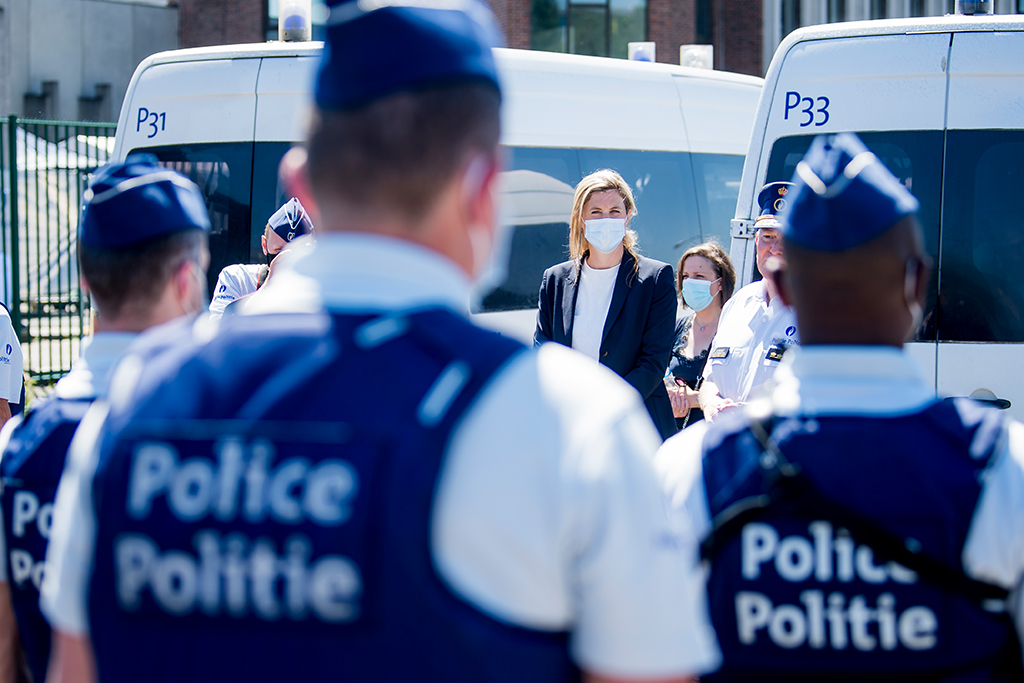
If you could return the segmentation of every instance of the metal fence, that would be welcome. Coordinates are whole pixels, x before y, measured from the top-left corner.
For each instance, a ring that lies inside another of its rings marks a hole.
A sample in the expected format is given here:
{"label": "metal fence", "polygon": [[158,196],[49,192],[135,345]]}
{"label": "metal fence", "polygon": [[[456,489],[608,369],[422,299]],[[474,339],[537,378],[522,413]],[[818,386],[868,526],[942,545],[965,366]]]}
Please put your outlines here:
{"label": "metal fence", "polygon": [[77,263],[76,240],[81,203],[88,174],[106,162],[112,152],[116,124],[21,119],[11,116],[0,120],[0,300],[5,301],[22,344],[27,374],[38,383],[52,382],[68,371],[78,353],[81,340],[92,328],[92,318],[87,296],[81,289]]}

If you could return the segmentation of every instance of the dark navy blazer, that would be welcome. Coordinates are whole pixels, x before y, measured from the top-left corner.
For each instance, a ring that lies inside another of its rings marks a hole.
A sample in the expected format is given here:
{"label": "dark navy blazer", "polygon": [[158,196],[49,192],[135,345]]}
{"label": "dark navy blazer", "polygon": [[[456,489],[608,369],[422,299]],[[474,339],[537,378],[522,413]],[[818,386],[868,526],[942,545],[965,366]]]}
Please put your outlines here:
{"label": "dark navy blazer", "polygon": [[[599,360],[626,380],[640,393],[651,416],[663,439],[677,433],[676,424],[663,380],[670,358],[673,342],[677,304],[672,267],[665,263],[639,256],[639,269],[634,269],[634,257],[625,251],[618,273],[603,331]],[[578,292],[577,261],[568,261],[546,269],[542,280],[535,343],[553,341],[571,347],[575,307]]]}

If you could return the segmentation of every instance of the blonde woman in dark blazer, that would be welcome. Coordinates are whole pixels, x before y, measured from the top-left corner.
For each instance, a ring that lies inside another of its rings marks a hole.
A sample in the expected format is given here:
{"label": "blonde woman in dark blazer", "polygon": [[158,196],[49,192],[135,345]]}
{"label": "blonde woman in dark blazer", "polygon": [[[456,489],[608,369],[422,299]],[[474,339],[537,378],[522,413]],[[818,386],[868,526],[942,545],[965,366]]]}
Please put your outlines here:
{"label": "blonde woman in dark blazer", "polygon": [[617,172],[604,168],[585,177],[576,187],[569,233],[570,260],[545,271],[541,287],[535,343],[553,341],[573,348],[614,370],[639,392],[663,439],[677,432],[671,404],[663,382],[673,343],[676,307],[673,271],[670,265],[638,255],[637,234],[628,227],[637,210],[630,187]]}

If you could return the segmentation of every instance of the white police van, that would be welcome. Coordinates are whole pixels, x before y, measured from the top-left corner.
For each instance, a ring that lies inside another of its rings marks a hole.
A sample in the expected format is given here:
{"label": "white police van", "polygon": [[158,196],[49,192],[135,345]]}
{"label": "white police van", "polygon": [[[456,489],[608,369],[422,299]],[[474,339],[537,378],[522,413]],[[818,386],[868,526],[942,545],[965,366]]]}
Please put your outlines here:
{"label": "white police van", "polygon": [[[499,48],[495,53],[505,89],[503,141],[509,170],[503,176],[506,218],[515,225],[507,279],[483,304],[482,322],[525,339],[532,338],[542,270],[567,258],[568,224],[574,187],[584,174],[606,166],[618,170],[634,188],[640,213],[634,222],[643,254],[674,264],[686,248],[714,236],[726,245],[746,148],[763,80],[748,76],[667,65]],[[250,45],[171,51],[150,56],[138,67],[129,86],[119,118],[114,154],[118,161],[134,151],[147,151],[194,179],[207,197],[212,221],[210,283],[225,264],[263,260],[259,239],[268,218],[285,199],[277,178],[278,161],[294,142],[302,139],[314,72],[322,44],[308,42]]]}
{"label": "white police van", "polygon": [[777,50],[768,71],[747,154],[732,232],[731,254],[745,284],[754,278],[753,220],[759,188],[766,182],[792,179],[795,167],[816,134],[854,131],[921,202],[920,218],[928,252],[935,261],[923,326],[909,348],[928,373],[939,395],[974,396],[1008,409],[1017,419],[1024,418],[1024,162],[1024,16],[952,16],[836,24],[801,29],[789,35]]}

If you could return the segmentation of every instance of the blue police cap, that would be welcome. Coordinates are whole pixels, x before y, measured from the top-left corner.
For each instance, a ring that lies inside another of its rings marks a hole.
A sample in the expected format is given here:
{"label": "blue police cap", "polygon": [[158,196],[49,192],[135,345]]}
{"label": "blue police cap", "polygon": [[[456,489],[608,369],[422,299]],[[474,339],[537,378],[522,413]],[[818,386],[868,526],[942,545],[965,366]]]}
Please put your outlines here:
{"label": "blue police cap", "polygon": [[764,186],[758,196],[758,202],[760,209],[759,214],[755,220],[755,228],[781,228],[781,224],[776,217],[784,211],[788,202],[788,196],[793,187],[793,182],[773,182]]}
{"label": "blue police cap", "polygon": [[160,166],[155,156],[148,154],[133,154],[122,163],[110,164],[97,171],[86,193],[79,236],[82,244],[107,249],[126,248],[168,234],[193,229],[210,230],[210,222],[204,198],[198,187],[190,180],[177,172]]}
{"label": "blue police cap", "polygon": [[326,43],[315,86],[315,102],[323,110],[342,110],[356,108],[392,93],[451,83],[478,82],[489,84],[500,90],[492,49],[498,44],[498,33],[493,16],[478,0],[440,0],[434,3],[411,0],[350,0],[332,6],[328,22]]}
{"label": "blue police cap", "polygon": [[298,237],[312,233],[314,229],[313,225],[304,208],[297,198],[292,198],[273,214],[268,221],[268,226],[280,237],[288,243]]}
{"label": "blue police cap", "polygon": [[795,184],[787,211],[782,217],[784,235],[788,241],[810,250],[837,252],[866,243],[891,227],[901,219],[918,211],[920,203],[895,176],[867,148],[857,136],[851,133],[817,136],[796,169]]}

